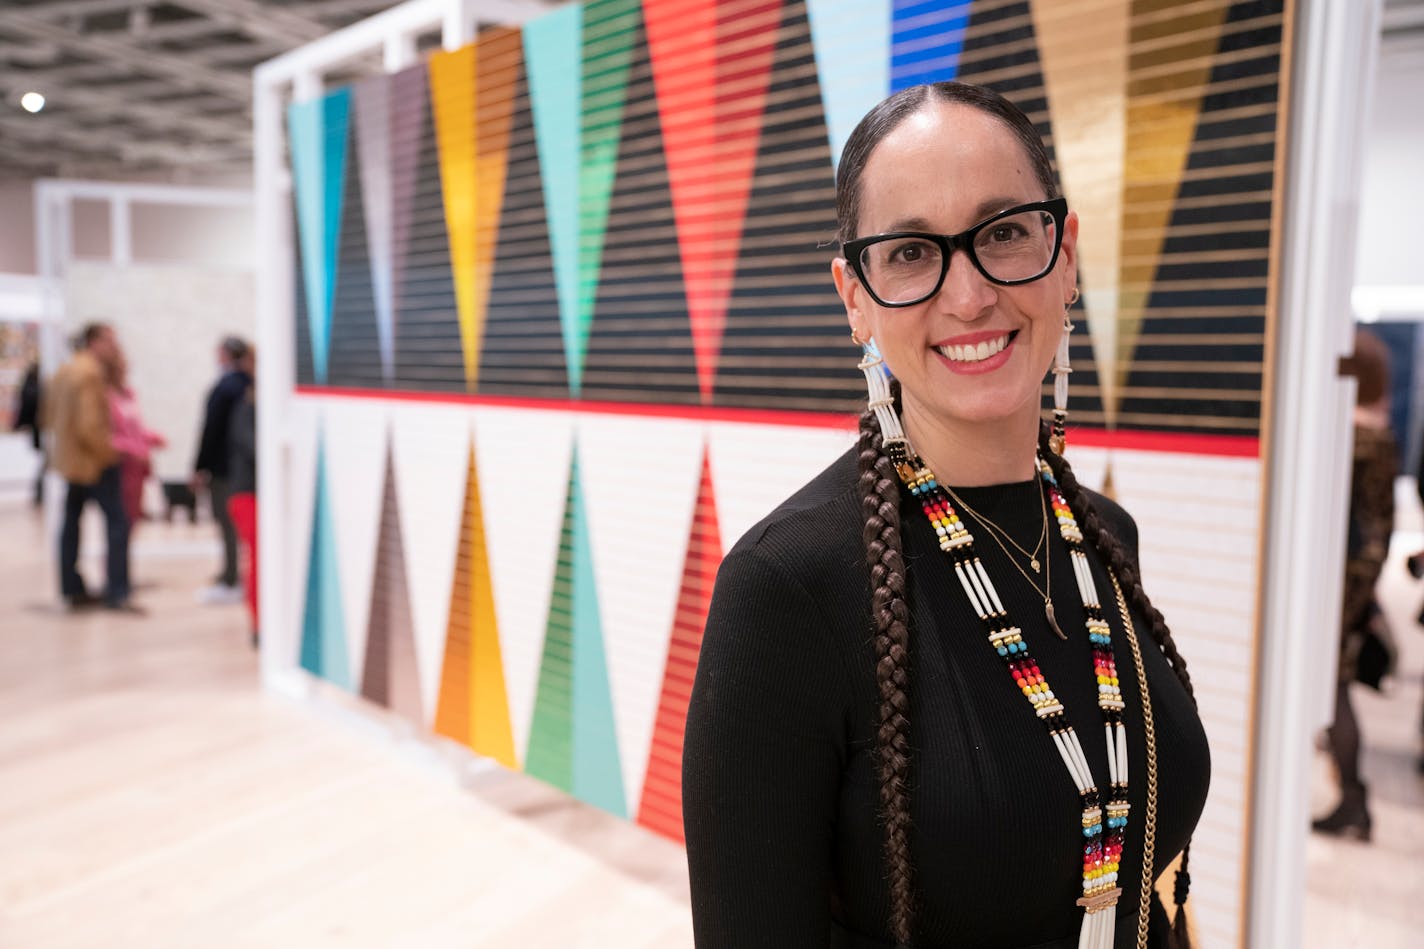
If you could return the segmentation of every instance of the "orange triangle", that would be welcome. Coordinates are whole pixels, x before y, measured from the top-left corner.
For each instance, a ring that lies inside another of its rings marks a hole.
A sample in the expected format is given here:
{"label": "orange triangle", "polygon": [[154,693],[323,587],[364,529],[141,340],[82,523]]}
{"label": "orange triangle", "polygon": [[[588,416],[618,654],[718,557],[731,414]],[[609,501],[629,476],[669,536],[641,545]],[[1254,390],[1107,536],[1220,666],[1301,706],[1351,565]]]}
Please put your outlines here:
{"label": "orange triangle", "polygon": [[680,843],[684,842],[681,800],[681,758],[687,710],[714,584],[722,553],[710,467],[704,452],[701,482],[694,512],[679,595],[637,822]]}

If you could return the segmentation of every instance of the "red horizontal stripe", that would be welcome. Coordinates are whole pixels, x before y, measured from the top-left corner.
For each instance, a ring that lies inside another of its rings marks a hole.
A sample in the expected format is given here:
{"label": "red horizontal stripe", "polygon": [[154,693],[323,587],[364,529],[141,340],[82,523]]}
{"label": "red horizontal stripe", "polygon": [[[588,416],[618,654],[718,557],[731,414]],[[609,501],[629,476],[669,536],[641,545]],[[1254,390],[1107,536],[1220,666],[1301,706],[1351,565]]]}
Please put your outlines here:
{"label": "red horizontal stripe", "polygon": [[[638,403],[609,402],[397,390],[374,390],[310,385],[300,385],[295,390],[299,395],[384,401],[420,402],[581,413],[787,426],[852,431],[858,425],[856,416],[837,413]],[[1260,437],[1253,435],[1210,434],[1135,430],[1073,429],[1067,431],[1068,444],[1087,447],[1230,457],[1260,457]]]}

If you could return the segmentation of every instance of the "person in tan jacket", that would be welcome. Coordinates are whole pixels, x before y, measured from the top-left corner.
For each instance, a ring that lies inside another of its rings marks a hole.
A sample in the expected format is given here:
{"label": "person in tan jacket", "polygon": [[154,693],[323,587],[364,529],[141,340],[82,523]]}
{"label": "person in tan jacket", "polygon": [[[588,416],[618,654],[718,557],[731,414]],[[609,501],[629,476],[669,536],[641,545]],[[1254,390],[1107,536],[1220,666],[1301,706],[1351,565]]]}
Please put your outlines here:
{"label": "person in tan jacket", "polygon": [[122,354],[112,327],[94,322],[83,329],[74,358],[57,372],[48,385],[43,410],[45,427],[51,434],[52,465],[69,482],[59,545],[60,594],[72,610],[98,604],[100,599],[90,594],[77,568],[82,510],[89,500],[97,501],[105,516],[107,531],[107,585],[101,602],[110,609],[134,611],[128,574],[128,545],[130,526],[122,504],[119,458],[113,444],[107,386],[110,373]]}

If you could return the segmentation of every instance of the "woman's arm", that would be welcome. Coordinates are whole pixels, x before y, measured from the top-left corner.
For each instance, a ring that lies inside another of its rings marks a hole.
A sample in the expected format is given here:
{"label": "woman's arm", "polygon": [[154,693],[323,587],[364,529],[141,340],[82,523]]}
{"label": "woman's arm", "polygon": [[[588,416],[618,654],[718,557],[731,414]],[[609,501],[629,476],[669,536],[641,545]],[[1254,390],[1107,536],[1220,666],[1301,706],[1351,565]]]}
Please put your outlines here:
{"label": "woman's arm", "polygon": [[720,569],[702,646],[687,722],[683,758],[683,807],[697,949],[823,948],[829,944],[833,845],[838,793],[847,740],[844,723],[848,689],[841,651],[808,591],[767,556],[753,547],[731,553]]}

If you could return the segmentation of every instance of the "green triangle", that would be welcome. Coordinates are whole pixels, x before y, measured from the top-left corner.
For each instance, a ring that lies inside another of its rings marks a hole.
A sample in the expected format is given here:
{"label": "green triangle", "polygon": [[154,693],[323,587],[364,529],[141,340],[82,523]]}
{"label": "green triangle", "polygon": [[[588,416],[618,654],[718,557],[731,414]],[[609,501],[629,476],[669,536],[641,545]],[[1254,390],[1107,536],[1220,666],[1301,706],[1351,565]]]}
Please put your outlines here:
{"label": "green triangle", "polygon": [[588,0],[583,9],[579,198],[578,317],[575,352],[570,354],[570,378],[579,381],[591,327],[617,159],[628,78],[634,41],[641,24],[640,0]]}
{"label": "green triangle", "polygon": [[575,485],[571,471],[547,624],[525,766],[526,772],[570,793],[574,792],[573,765],[574,629],[574,517]]}

